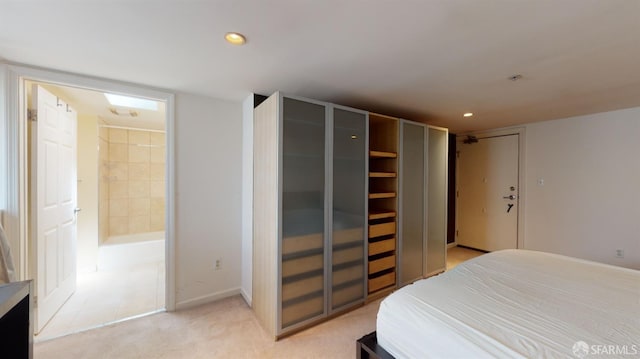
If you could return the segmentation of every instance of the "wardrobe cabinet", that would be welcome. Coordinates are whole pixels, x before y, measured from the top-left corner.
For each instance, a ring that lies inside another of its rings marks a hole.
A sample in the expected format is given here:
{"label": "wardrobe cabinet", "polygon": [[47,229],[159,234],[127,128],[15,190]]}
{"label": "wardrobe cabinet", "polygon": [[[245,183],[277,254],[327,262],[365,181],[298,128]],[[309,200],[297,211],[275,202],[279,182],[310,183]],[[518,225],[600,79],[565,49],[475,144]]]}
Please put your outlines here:
{"label": "wardrobe cabinet", "polygon": [[365,297],[364,263],[366,230],[367,112],[304,99],[295,98],[276,93],[254,109],[254,185],[253,306],[257,316],[267,330],[276,338],[320,320],[334,313],[362,303]]}
{"label": "wardrobe cabinet", "polygon": [[446,237],[447,215],[447,169],[448,129],[441,128],[408,121],[402,121],[400,131],[401,150],[400,155],[400,181],[399,244],[399,282],[401,286],[446,270],[447,241]]}
{"label": "wardrobe cabinet", "polygon": [[427,175],[426,232],[426,252],[424,276],[430,276],[442,272],[446,270],[447,241],[447,204],[448,182],[448,140],[449,134],[447,129],[433,126],[427,126],[427,165],[428,171]]}
{"label": "wardrobe cabinet", "polygon": [[448,130],[411,121],[370,113],[369,180],[369,228],[368,249],[369,277],[368,294],[371,299],[382,296],[399,287],[446,270],[446,214]]}
{"label": "wardrobe cabinet", "polygon": [[401,286],[445,269],[446,257],[446,188],[447,130],[422,124],[317,101],[284,95],[278,92],[269,97],[254,109],[253,248],[253,287],[252,306],[263,327],[276,339],[352,308]]}
{"label": "wardrobe cabinet", "polygon": [[405,285],[423,277],[423,269],[425,246],[426,208],[425,210],[427,188],[426,187],[426,126],[422,124],[402,121],[400,135],[401,142],[400,163],[400,225],[399,232],[400,244],[399,285]]}
{"label": "wardrobe cabinet", "polygon": [[361,303],[365,296],[365,282],[364,267],[366,228],[366,203],[367,185],[366,181],[367,161],[367,114],[359,111],[332,106],[333,131],[332,140],[332,191],[331,236],[330,241],[331,245],[330,258],[331,267],[329,292],[330,304],[330,314],[355,304]]}
{"label": "wardrobe cabinet", "polygon": [[401,286],[446,270],[447,177],[448,129],[441,128],[403,120],[401,124],[400,133],[401,150],[400,155],[400,182],[399,247],[399,282]]}
{"label": "wardrobe cabinet", "polygon": [[370,298],[374,296],[383,295],[396,287],[397,280],[398,246],[397,242],[398,224],[398,153],[399,135],[398,128],[400,120],[392,117],[369,113],[369,213],[368,258],[368,294]]}

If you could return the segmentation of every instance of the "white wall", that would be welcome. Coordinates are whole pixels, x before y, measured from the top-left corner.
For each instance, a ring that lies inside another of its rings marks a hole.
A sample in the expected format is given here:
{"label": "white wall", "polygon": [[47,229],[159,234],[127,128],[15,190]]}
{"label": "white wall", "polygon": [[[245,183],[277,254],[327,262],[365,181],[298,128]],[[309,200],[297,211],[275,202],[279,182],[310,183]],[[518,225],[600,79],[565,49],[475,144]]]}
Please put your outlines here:
{"label": "white wall", "polygon": [[15,188],[17,184],[14,179],[16,178],[19,171],[12,163],[11,159],[19,155],[13,151],[18,142],[18,125],[14,122],[10,122],[9,109],[9,104],[17,99],[17,94],[10,94],[10,84],[8,72],[8,65],[0,62],[0,219],[4,228],[10,247],[13,262],[18,272],[18,279],[23,280],[27,279],[26,273],[27,269],[21,257],[21,244],[19,238],[20,213],[16,210],[19,199],[19,195],[9,188]]}
{"label": "white wall", "polygon": [[[7,109],[5,92],[6,92],[6,65],[0,63],[0,179],[6,179],[8,175],[6,169],[7,168],[6,163],[7,149],[8,143],[4,139],[7,131],[6,124]],[[3,212],[7,207],[7,187],[8,185],[6,180],[0,180],[0,221],[2,221]]]}
{"label": "white wall", "polygon": [[96,271],[98,248],[98,131],[97,125],[99,121],[96,115],[79,114],[77,124],[77,166],[78,182],[77,186],[78,206],[82,211],[78,213],[77,234],[77,264],[78,271]]}
{"label": "white wall", "polygon": [[251,305],[252,299],[252,295],[253,233],[253,120],[254,94],[250,94],[243,102],[242,107],[242,142],[243,146],[242,153],[242,266],[241,293],[247,303]]}
{"label": "white wall", "polygon": [[[240,293],[241,275],[242,122],[242,104],[187,94],[176,94],[175,140],[176,216],[175,236],[176,240],[176,308],[180,308],[205,302],[225,296]],[[221,270],[215,270],[215,259],[221,259]]]}
{"label": "white wall", "polygon": [[[175,290],[176,309],[240,293],[241,275],[242,111],[242,104],[187,94],[176,94],[175,99],[175,167],[173,171],[175,178]],[[16,188],[16,183],[6,183],[16,176],[14,167],[9,169],[5,151],[8,141],[11,148],[17,148],[16,122],[8,119],[6,105],[16,101],[17,90],[6,86],[15,82],[15,77],[8,78],[8,66],[0,62],[0,104],[5,105],[0,108],[0,174],[0,211],[10,207],[15,212],[18,195],[7,188]],[[52,71],[23,67],[18,71],[32,73],[35,77],[52,78],[59,82],[77,81],[92,86],[112,88],[116,91],[141,91],[151,97],[165,93],[153,89],[63,74]],[[5,218],[14,253],[18,253],[19,245],[17,234],[20,227],[17,213],[10,213]],[[214,270],[215,259],[221,259],[222,266],[221,270]],[[7,129],[15,132],[7,133]]]}
{"label": "white wall", "polygon": [[[526,125],[526,150],[525,239],[525,248],[563,254],[633,268],[640,269],[640,108],[628,109]],[[615,249],[624,249],[624,259],[615,258]],[[539,179],[545,180],[543,186],[538,183]]]}

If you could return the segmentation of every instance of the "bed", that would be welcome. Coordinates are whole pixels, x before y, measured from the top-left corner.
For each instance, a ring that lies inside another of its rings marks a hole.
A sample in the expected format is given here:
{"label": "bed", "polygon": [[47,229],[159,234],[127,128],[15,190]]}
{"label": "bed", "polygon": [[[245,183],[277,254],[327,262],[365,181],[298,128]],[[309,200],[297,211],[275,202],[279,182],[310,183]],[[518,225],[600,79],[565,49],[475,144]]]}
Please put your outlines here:
{"label": "bed", "polygon": [[358,341],[358,357],[433,358],[493,358],[497,357],[520,358],[564,358],[596,353],[607,354],[613,349],[619,354],[640,355],[640,271],[607,265],[553,254],[524,250],[504,250],[483,255],[463,263],[441,275],[420,281],[396,291],[381,302],[377,320],[377,331]]}

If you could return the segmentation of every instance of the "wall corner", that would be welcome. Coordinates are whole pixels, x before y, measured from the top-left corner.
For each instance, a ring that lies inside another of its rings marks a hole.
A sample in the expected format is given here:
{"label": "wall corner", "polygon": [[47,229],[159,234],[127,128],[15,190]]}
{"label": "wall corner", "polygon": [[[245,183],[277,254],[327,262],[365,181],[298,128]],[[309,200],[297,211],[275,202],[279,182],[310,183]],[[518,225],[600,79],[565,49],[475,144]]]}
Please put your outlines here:
{"label": "wall corner", "polygon": [[252,291],[253,238],[253,112],[255,101],[254,93],[250,93],[245,99],[242,104],[242,192],[242,233],[241,266],[241,294],[250,306],[251,305]]}

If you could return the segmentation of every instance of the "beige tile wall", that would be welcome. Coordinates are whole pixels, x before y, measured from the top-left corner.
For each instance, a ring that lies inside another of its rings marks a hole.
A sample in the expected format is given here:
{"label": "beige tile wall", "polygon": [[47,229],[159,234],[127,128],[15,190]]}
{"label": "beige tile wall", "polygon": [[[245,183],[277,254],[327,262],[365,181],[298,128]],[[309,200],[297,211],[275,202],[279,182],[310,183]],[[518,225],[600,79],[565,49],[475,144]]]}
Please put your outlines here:
{"label": "beige tile wall", "polygon": [[99,215],[98,226],[99,243],[106,241],[109,235],[109,195],[111,190],[109,180],[109,133],[107,128],[99,126],[98,135],[98,168],[99,172],[98,177],[98,185],[99,189],[98,202]]}
{"label": "beige tile wall", "polygon": [[108,230],[109,236],[114,236],[164,230],[165,177],[165,137],[163,133],[109,128],[108,133]]}

